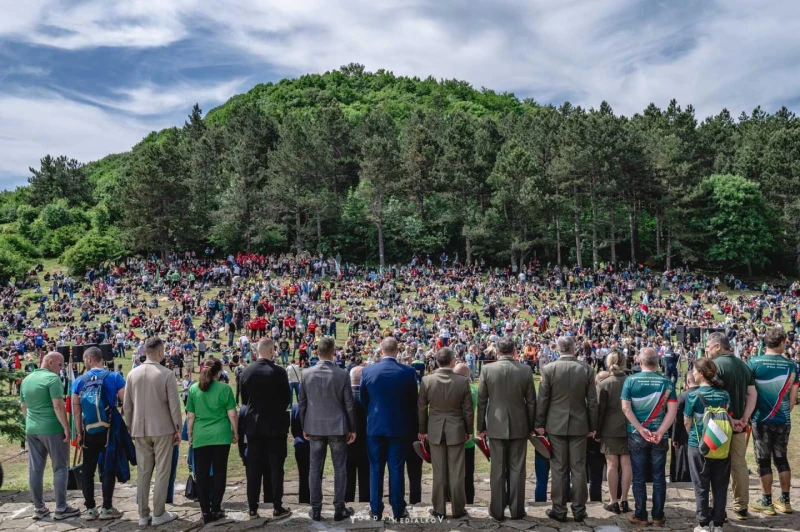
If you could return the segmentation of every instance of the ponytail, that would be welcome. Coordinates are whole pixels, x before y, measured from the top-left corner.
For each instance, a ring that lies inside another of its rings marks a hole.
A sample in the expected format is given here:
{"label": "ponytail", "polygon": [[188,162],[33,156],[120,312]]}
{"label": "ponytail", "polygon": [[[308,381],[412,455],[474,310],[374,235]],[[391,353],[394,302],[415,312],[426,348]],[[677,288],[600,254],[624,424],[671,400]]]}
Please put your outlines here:
{"label": "ponytail", "polygon": [[201,391],[206,392],[222,370],[222,365],[221,361],[213,357],[209,357],[202,363],[200,370],[200,376],[198,385]]}

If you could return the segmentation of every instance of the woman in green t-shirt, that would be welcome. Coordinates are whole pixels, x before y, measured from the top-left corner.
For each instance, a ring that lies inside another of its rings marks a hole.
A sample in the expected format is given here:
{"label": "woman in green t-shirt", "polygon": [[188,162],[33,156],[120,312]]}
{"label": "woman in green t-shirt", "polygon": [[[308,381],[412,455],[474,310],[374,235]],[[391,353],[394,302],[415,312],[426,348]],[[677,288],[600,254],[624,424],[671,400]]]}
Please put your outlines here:
{"label": "woman in green t-shirt", "polygon": [[234,395],[229,385],[219,382],[223,367],[221,361],[211,357],[203,362],[199,379],[189,390],[186,406],[189,444],[194,450],[194,469],[204,525],[223,518],[225,514],[221,508],[221,503],[226,487],[228,460],[231,444],[238,443],[238,419]]}
{"label": "woman in green t-shirt", "polygon": [[[697,501],[696,508],[698,526],[694,532],[707,532],[721,530],[725,519],[728,487],[731,467],[730,457],[722,459],[711,459],[703,456],[699,449],[699,441],[704,432],[703,417],[706,406],[730,409],[730,396],[722,387],[722,382],[717,376],[717,367],[710,358],[700,358],[696,362],[692,371],[697,387],[688,391],[683,413],[685,426],[688,433],[688,449],[690,473]],[[709,491],[713,496],[713,508],[710,508]]]}

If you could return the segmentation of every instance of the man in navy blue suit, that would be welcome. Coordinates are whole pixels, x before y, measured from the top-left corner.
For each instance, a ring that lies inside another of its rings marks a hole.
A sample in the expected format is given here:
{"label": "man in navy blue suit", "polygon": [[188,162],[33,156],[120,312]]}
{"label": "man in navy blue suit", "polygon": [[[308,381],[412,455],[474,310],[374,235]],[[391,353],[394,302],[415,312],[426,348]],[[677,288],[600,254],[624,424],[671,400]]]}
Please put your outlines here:
{"label": "man in navy blue suit", "polygon": [[367,447],[370,463],[370,517],[381,521],[384,507],[383,500],[384,473],[388,462],[390,501],[395,519],[407,518],[404,471],[407,443],[418,428],[417,396],[418,392],[415,372],[411,367],[399,363],[396,359],[398,352],[398,343],[394,337],[386,337],[381,344],[381,361],[363,369],[360,387],[361,401],[367,416]]}

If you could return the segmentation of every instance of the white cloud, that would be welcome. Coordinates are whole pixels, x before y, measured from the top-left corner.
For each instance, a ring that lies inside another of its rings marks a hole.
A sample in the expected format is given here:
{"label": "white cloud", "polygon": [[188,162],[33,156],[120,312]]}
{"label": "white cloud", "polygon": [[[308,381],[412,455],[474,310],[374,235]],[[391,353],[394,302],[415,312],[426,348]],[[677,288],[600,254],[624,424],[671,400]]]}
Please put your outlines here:
{"label": "white cloud", "polygon": [[83,104],[52,94],[44,93],[32,96],[0,95],[0,189],[25,183],[28,166],[36,166],[40,158],[49,153],[55,156],[64,154],[82,161],[96,160],[110,153],[126,151],[151,131],[168,126],[162,119],[149,122],[128,119],[105,111],[93,105]]}

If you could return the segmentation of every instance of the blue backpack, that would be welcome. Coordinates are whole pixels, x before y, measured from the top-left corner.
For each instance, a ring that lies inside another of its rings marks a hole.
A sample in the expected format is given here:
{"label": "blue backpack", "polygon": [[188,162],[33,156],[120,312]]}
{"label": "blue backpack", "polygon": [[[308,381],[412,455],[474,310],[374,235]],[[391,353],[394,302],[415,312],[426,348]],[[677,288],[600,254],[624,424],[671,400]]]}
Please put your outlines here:
{"label": "blue backpack", "polygon": [[98,434],[103,432],[110,427],[111,414],[110,409],[103,392],[103,382],[105,378],[110,372],[106,370],[99,375],[94,375],[90,377],[87,375],[83,376],[85,383],[80,395],[80,404],[82,412],[82,417],[85,431],[89,434]]}

